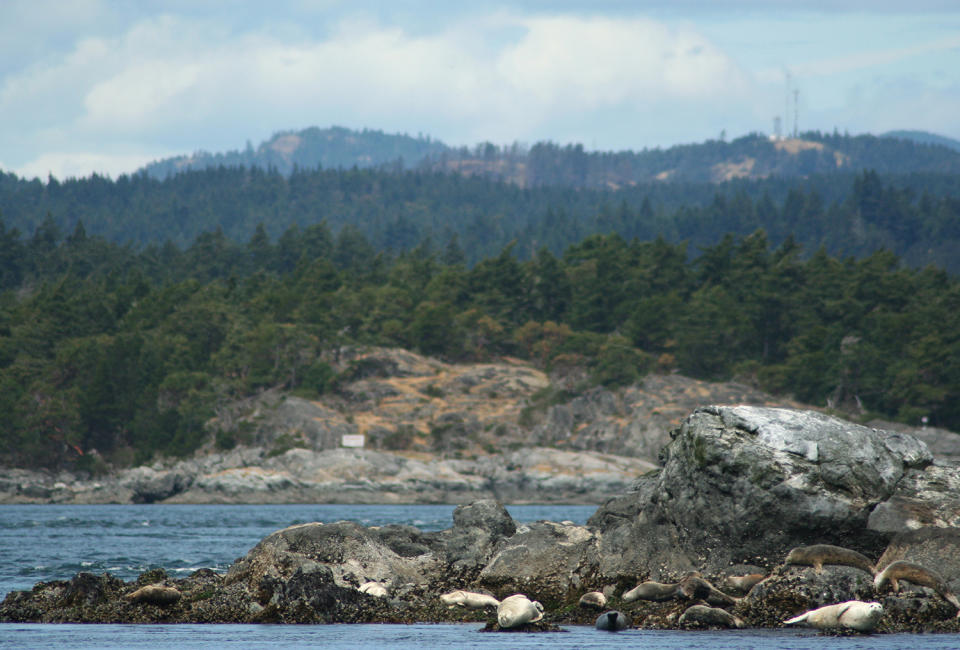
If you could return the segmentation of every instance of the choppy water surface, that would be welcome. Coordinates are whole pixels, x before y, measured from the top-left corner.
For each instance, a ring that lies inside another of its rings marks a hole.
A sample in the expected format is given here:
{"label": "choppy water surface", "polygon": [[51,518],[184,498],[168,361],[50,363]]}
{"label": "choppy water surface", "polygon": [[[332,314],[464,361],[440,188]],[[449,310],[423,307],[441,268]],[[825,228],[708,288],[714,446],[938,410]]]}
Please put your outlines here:
{"label": "choppy water surface", "polygon": [[[268,534],[291,525],[315,521],[328,522],[350,520],[365,525],[408,524],[427,532],[451,528],[454,506],[447,505],[92,505],[86,506],[44,505],[0,505],[0,596],[14,589],[29,589],[38,581],[69,578],[79,571],[107,572],[128,581],[150,568],[164,568],[173,577],[183,577],[202,567],[223,571]],[[570,520],[582,525],[595,511],[595,506],[527,506],[507,506],[511,514],[518,522]]]}
{"label": "choppy water surface", "polygon": [[[454,506],[354,505],[176,505],[36,506],[0,506],[0,597],[13,589],[30,589],[35,582],[71,578],[77,571],[109,572],[127,581],[152,568],[165,568],[171,576],[184,576],[202,567],[222,571],[267,535],[286,526],[314,521],[352,520],[364,525],[409,524],[430,532],[451,527]],[[152,650],[192,648],[382,648],[611,648],[632,647],[680,649],[805,648],[960,648],[960,635],[882,635],[838,638],[821,636],[810,630],[758,630],[695,632],[631,630],[615,634],[599,632],[590,627],[569,626],[563,632],[536,634],[493,634],[480,632],[481,624],[353,625],[80,625],[0,624],[0,648],[148,648]],[[540,520],[585,522],[596,508],[592,506],[507,506],[512,516],[520,523]]]}
{"label": "choppy water surface", "polygon": [[755,630],[694,632],[631,630],[617,633],[601,632],[586,626],[570,626],[559,632],[533,634],[480,632],[480,624],[355,625],[44,625],[0,624],[0,646],[17,648],[148,648],[152,650],[228,647],[258,649],[290,648],[373,649],[421,650],[425,648],[488,649],[510,648],[527,649],[546,649],[575,648],[579,649],[626,648],[691,650],[789,649],[793,650],[822,649],[904,649],[928,650],[959,647],[957,635],[882,635],[847,637],[825,637],[808,630]]}

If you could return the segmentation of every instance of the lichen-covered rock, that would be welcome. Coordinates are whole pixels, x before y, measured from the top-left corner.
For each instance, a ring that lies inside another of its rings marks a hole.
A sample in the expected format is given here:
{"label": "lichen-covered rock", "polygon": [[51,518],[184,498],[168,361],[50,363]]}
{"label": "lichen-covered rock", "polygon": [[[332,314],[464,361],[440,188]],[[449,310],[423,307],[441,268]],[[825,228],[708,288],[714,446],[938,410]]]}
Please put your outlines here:
{"label": "lichen-covered rock", "polygon": [[[717,572],[734,561],[771,565],[792,546],[811,543],[830,543],[878,553],[886,539],[866,526],[872,509],[892,496],[899,482],[910,472],[924,470],[933,460],[925,445],[908,435],[871,429],[816,412],[777,408],[712,406],[698,409],[687,418],[663,453],[663,469],[640,479],[633,494],[606,503],[591,520],[605,535],[625,526],[632,531],[613,546],[606,544],[605,555],[620,547],[624,552],[619,571],[632,561],[642,561],[631,548],[632,539],[645,555],[673,542],[685,551],[673,559],[656,557],[676,573],[691,564]],[[633,518],[617,514],[634,511]]]}
{"label": "lichen-covered rock", "polygon": [[544,521],[520,526],[514,534],[500,544],[499,549],[480,572],[479,581],[486,588],[501,592],[535,592],[538,599],[546,605],[556,605],[572,599],[582,593],[584,583],[594,576],[597,560],[596,535],[585,527]]}

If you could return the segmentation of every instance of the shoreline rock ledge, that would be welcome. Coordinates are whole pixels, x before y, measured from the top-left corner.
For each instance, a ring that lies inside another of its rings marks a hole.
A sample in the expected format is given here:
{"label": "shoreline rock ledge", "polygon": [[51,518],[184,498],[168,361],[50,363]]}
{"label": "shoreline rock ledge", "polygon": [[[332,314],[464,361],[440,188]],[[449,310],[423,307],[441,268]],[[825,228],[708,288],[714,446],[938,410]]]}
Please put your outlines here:
{"label": "shoreline rock ledge", "polygon": [[[660,454],[660,469],[640,476],[628,491],[608,499],[584,526],[546,521],[518,525],[499,502],[489,498],[456,507],[452,529],[428,533],[409,526],[363,527],[351,522],[309,523],[280,530],[263,539],[221,576],[205,568],[184,579],[170,579],[161,569],[147,572],[128,584],[111,576],[80,573],[70,580],[39,583],[31,591],[11,592],[0,605],[0,621],[73,622],[364,622],[493,621],[494,613],[443,605],[439,595],[458,589],[488,594],[501,599],[519,592],[543,604],[545,624],[593,624],[597,612],[577,604],[581,595],[594,590],[605,594],[608,604],[643,628],[682,628],[725,617],[682,617],[689,607],[705,603],[724,608],[746,627],[780,627],[786,619],[827,604],[851,600],[880,601],[885,612],[876,631],[932,631],[960,633],[956,609],[936,592],[907,584],[898,594],[874,591],[873,576],[859,567],[825,564],[821,570],[783,563],[791,547],[826,543],[858,551],[879,565],[903,559],[935,570],[955,594],[960,588],[960,468],[935,461],[926,445],[910,435],[858,425],[813,411],[749,406],[709,406],[696,409],[682,422]],[[644,581],[687,585],[666,601],[623,600],[622,595]],[[175,588],[182,596],[163,605],[126,597],[148,584]],[[749,573],[767,576],[747,593],[737,593],[727,579]],[[374,582],[384,587],[385,595],[362,593],[359,587]]]}

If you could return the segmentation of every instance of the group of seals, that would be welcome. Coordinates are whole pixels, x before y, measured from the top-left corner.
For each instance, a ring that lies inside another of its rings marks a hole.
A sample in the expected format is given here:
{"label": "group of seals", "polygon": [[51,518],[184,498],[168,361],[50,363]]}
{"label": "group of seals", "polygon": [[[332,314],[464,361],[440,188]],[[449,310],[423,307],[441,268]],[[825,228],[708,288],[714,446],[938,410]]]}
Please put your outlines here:
{"label": "group of seals", "polygon": [[716,588],[698,572],[694,571],[688,573],[676,583],[664,583],[649,581],[641,583],[621,596],[622,602],[631,602],[637,600],[645,600],[659,602],[671,600],[699,601],[685,610],[678,621],[684,625],[715,627],[732,627],[739,628],[745,625],[743,621],[721,608],[735,605],[739,599],[731,596]]}
{"label": "group of seals", "polygon": [[624,602],[631,602],[639,599],[659,602],[678,599],[695,600],[704,600],[710,605],[724,607],[731,606],[738,602],[736,598],[728,595],[715,587],[697,572],[690,572],[677,583],[663,583],[648,581],[641,583],[632,589],[624,593],[621,598]]}
{"label": "group of seals", "polygon": [[[929,588],[956,607],[960,619],[960,601],[942,578],[933,571],[917,564],[901,560],[892,562],[879,572],[873,562],[857,551],[827,544],[818,544],[793,548],[784,560],[786,565],[810,566],[819,574],[825,564],[855,567],[874,575],[873,588],[878,592],[888,585],[897,593],[902,581]],[[657,601],[678,600],[698,601],[685,610],[678,621],[681,625],[740,628],[745,626],[744,621],[722,608],[734,605],[741,599],[726,595],[694,570],[675,583],[643,582],[621,595],[623,603],[639,600]],[[804,624],[818,629],[843,628],[866,633],[874,631],[884,612],[882,603],[853,600],[819,607],[785,620],[784,625]],[[442,602],[451,607],[459,605],[473,609],[496,606],[498,623],[501,629],[510,629],[541,620],[544,606],[522,594],[515,594],[499,601],[491,595],[459,590],[439,596]],[[617,631],[631,627],[630,616],[616,610],[609,610],[598,616],[595,625],[598,630]],[[742,591],[748,591],[768,576],[757,573],[743,576],[727,577],[727,585]],[[607,598],[601,591],[584,593],[579,600],[579,606],[602,609],[606,606]],[[133,599],[136,594],[157,593],[157,589],[173,589],[150,584],[127,597]],[[378,596],[378,588],[387,591],[378,583],[365,583],[359,590]]]}
{"label": "group of seals", "polygon": [[[930,588],[958,610],[956,617],[960,618],[960,601],[941,577],[935,572],[918,564],[901,560],[892,562],[881,571],[866,557],[855,551],[832,545],[820,544],[792,549],[785,560],[785,564],[810,565],[819,573],[825,564],[849,566],[864,570],[874,576],[874,590],[879,593],[888,583],[896,593],[900,591],[900,581],[906,581],[916,585]],[[804,622],[817,628],[844,627],[864,632],[873,631],[883,613],[883,606],[876,602],[848,601],[815,609],[785,621],[786,626]]]}

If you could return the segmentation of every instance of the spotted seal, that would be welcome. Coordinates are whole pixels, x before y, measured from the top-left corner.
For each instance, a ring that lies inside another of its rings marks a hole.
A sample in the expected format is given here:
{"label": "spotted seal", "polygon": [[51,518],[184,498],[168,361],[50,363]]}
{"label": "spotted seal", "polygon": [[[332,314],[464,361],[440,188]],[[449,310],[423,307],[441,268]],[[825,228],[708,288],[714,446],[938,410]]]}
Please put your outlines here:
{"label": "spotted seal", "polygon": [[746,626],[743,620],[721,608],[702,605],[693,605],[685,610],[678,620],[679,624],[687,626],[704,627],[713,627],[742,628]]}
{"label": "spotted seal", "polygon": [[856,551],[837,546],[826,544],[811,545],[793,548],[788,554],[785,560],[785,564],[812,566],[816,573],[821,573],[823,565],[843,565],[861,569],[872,575],[875,573],[875,566],[867,557]]}
{"label": "spotted seal", "polygon": [[895,593],[899,591],[901,581],[906,581],[916,585],[930,588],[946,600],[958,610],[957,617],[960,617],[960,601],[939,574],[920,565],[907,561],[899,560],[891,563],[874,577],[874,587],[878,592],[889,582]]}
{"label": "spotted seal", "polygon": [[141,587],[125,597],[131,601],[137,603],[146,603],[161,606],[165,606],[173,604],[180,600],[181,596],[181,592],[175,588],[158,584],[152,584]]}

